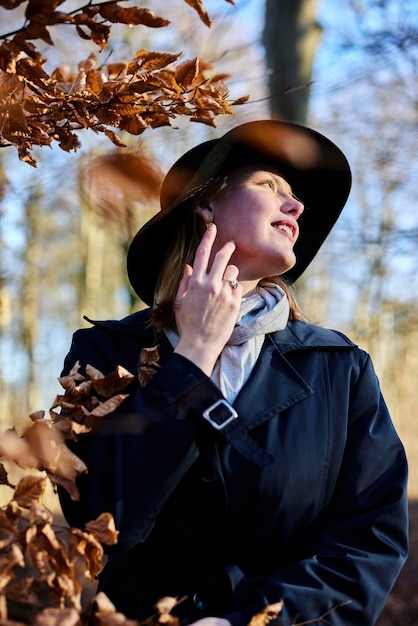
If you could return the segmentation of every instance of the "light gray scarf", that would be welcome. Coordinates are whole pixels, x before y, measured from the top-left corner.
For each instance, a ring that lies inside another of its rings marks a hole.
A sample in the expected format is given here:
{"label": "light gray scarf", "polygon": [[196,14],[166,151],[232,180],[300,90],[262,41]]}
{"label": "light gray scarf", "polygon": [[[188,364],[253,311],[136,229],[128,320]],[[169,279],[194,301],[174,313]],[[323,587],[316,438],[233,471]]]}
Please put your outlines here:
{"label": "light gray scarf", "polygon": [[[268,283],[249,296],[242,298],[240,310],[237,322],[229,340],[217,360],[211,378],[220,389],[225,398],[232,403],[247,380],[258,358],[265,338],[265,334],[283,329],[288,321],[290,307],[285,292],[276,283]],[[179,337],[175,330],[169,329],[165,331],[168,338],[173,347],[177,346]]]}

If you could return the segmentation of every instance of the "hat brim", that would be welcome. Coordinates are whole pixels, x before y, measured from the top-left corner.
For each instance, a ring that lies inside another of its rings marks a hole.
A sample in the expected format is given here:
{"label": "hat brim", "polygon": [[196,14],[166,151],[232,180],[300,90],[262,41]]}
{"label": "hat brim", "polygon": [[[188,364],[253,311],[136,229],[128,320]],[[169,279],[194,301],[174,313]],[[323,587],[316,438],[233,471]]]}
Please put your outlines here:
{"label": "hat brim", "polygon": [[294,194],[303,202],[305,209],[298,221],[300,232],[295,247],[296,264],[282,276],[290,283],[296,281],[310,264],[337,220],[347,200],[351,186],[351,171],[345,155],[335,144],[318,132],[300,125],[274,120],[263,120],[244,124],[233,129],[218,139],[211,140],[194,147],[179,158],[169,171],[163,182],[160,199],[161,210],[138,231],[129,248],[127,259],[128,276],[133,288],[142,301],[149,305],[153,305],[155,286],[168,249],[176,234],[179,216],[184,201],[197,193],[212,179],[238,166],[253,163],[272,166],[282,173],[291,186]]}

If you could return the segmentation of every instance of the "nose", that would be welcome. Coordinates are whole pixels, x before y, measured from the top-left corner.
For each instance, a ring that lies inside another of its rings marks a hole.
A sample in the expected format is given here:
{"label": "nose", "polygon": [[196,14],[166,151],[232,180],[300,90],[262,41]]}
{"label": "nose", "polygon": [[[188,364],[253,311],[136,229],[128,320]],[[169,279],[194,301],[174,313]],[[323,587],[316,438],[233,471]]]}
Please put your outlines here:
{"label": "nose", "polygon": [[281,210],[287,214],[292,216],[296,221],[300,216],[304,209],[304,204],[299,200],[293,196],[289,196],[282,205]]}

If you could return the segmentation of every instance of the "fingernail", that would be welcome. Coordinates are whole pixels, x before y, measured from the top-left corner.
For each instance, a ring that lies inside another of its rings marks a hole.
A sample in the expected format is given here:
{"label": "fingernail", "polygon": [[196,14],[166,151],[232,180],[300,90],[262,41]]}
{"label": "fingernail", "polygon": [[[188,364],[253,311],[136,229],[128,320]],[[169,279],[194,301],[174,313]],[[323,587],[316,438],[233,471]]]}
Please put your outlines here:
{"label": "fingernail", "polygon": [[215,224],[211,221],[206,221],[205,224],[206,229],[208,230],[213,227],[214,227]]}

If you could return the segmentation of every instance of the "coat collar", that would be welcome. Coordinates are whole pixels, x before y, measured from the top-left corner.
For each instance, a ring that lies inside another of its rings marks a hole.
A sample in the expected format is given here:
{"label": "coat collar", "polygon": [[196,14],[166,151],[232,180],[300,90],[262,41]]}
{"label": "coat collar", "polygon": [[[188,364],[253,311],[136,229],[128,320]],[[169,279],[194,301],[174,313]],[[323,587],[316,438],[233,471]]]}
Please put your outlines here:
{"label": "coat collar", "polygon": [[300,320],[290,320],[284,329],[271,334],[270,336],[279,351],[284,354],[292,351],[304,349],[331,348],[352,348],[356,345],[342,333],[311,324]]}
{"label": "coat collar", "polygon": [[290,364],[281,350],[277,350],[277,345],[271,336],[266,339],[260,356],[249,378],[234,402],[234,406],[248,429],[256,427],[271,417],[312,395],[313,391],[309,385]]}
{"label": "coat collar", "polygon": [[[354,344],[344,335],[337,331],[327,329],[299,320],[290,320],[285,328],[269,335],[278,351],[283,354],[297,350],[324,348],[353,348]],[[157,334],[150,324],[149,309],[145,309],[118,320],[92,320],[85,316],[86,320],[95,326],[119,333],[129,334],[138,339],[151,345],[153,340],[158,340]]]}
{"label": "coat collar", "polygon": [[[292,365],[292,359],[287,358],[291,352],[312,351],[317,349],[338,350],[350,350],[355,346],[347,337],[335,331],[329,330],[298,320],[291,320],[283,330],[267,335],[260,356],[248,380],[236,398],[234,405],[240,417],[240,426],[249,431],[312,395],[314,391],[303,377]],[[117,321],[89,321],[95,326],[112,333],[131,335],[136,340],[128,343],[134,345],[151,346],[159,343],[162,349],[160,354],[164,361],[172,349],[165,335],[158,337],[149,322],[149,310],[144,310]]]}
{"label": "coat collar", "polygon": [[[255,427],[267,419],[273,414],[285,410],[314,393],[304,378],[293,368],[286,355],[295,351],[311,351],[317,349],[351,349],[355,346],[346,336],[338,332],[323,328],[298,320],[291,320],[284,329],[268,335],[263,348],[263,358],[259,359],[250,377],[235,401],[235,405],[239,413],[245,415],[247,405],[251,407],[251,419],[247,421],[248,426]],[[254,415],[254,407],[258,408]]]}

